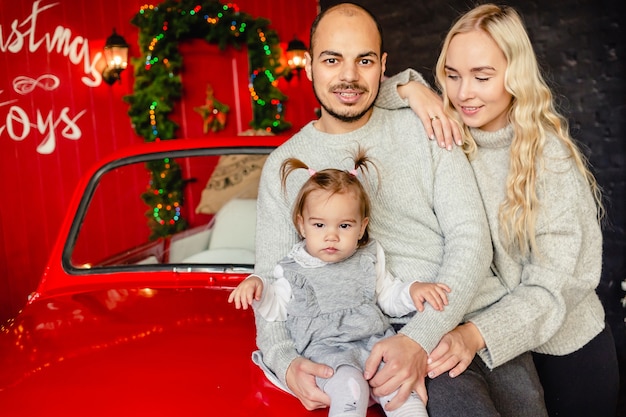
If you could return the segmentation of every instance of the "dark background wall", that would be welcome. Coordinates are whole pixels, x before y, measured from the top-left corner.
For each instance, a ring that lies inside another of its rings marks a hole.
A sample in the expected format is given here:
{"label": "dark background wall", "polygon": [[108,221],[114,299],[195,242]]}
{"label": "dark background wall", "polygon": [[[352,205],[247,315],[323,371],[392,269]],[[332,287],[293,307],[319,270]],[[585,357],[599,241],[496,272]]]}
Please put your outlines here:
{"label": "dark background wall", "polygon": [[[622,363],[626,366],[626,332],[624,322],[624,309],[619,300],[625,295],[620,283],[626,278],[625,254],[626,250],[625,220],[626,216],[626,142],[624,135],[626,121],[625,44],[622,40],[626,23],[623,0],[570,0],[548,1],[526,0],[507,0],[499,2],[514,7],[522,14],[539,60],[550,84],[559,98],[562,111],[569,116],[572,134],[584,147],[598,181],[603,188],[608,217],[604,230],[604,264],[602,280],[598,290],[604,304]],[[473,2],[466,0],[392,0],[384,2],[377,0],[359,0],[354,2],[367,8],[379,18],[383,27],[385,48],[389,55],[387,62],[387,76],[409,67],[419,70],[429,81],[433,83],[433,71],[442,41],[453,20],[472,6],[486,1]],[[324,9],[342,1],[320,0],[320,7]],[[623,378],[622,393],[626,383]]]}

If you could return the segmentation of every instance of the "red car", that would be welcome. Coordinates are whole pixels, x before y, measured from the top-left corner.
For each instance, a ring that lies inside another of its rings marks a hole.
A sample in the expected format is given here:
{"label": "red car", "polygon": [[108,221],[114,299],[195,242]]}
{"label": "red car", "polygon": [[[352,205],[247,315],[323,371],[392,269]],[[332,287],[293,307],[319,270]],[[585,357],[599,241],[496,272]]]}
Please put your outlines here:
{"label": "red car", "polygon": [[[255,330],[252,310],[242,311],[227,303],[228,294],[254,267],[255,189],[265,156],[285,138],[240,136],[192,140],[175,140],[144,144],[117,152],[95,165],[79,183],[40,283],[18,316],[0,328],[0,416],[13,416],[122,416],[215,416],[246,417],[327,415],[327,409],[308,413],[296,399],[272,385],[250,358],[255,347]],[[385,415],[377,404],[368,410],[369,417]]]}

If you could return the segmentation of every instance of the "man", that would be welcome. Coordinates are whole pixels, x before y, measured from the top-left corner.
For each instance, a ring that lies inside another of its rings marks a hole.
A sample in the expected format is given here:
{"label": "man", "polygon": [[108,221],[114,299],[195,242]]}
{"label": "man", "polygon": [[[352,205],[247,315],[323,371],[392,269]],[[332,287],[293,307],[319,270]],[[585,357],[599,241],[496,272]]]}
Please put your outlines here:
{"label": "man", "polygon": [[[351,170],[350,157],[358,145],[365,148],[380,173],[366,179],[371,189],[372,209],[370,228],[371,236],[381,243],[387,254],[387,266],[396,278],[408,282],[416,280],[446,283],[452,290],[445,311],[436,311],[429,307],[411,317],[402,318],[399,334],[376,344],[366,364],[365,374],[376,395],[387,395],[399,388],[399,393],[385,408],[391,410],[398,408],[414,390],[426,403],[427,397],[425,382],[427,356],[444,334],[459,324],[483,277],[488,275],[492,254],[488,228],[480,197],[469,164],[460,148],[447,151],[429,140],[423,125],[410,109],[389,111],[373,107],[385,69],[386,55],[383,51],[381,28],[369,12],[353,4],[340,4],[325,11],[313,22],[306,71],[322,109],[320,119],[310,123],[270,155],[264,167],[259,190],[255,274],[271,280],[273,267],[299,238],[291,222],[291,204],[307,173],[290,175],[286,185],[286,193],[282,193],[279,166],[287,157],[297,157],[317,171],[328,167]],[[328,378],[333,370],[322,364],[316,364],[298,355],[283,322],[268,322],[257,314],[257,343],[261,353],[256,358],[296,395],[307,409],[323,408],[329,405],[329,398],[316,386],[315,377]],[[432,124],[445,123],[441,119],[432,118]]]}

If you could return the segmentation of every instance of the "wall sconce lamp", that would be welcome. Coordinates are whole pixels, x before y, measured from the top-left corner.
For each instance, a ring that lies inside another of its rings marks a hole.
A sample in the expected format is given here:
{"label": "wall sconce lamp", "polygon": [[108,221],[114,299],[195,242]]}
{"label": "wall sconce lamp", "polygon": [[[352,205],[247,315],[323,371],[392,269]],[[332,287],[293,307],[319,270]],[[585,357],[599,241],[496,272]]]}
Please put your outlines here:
{"label": "wall sconce lamp", "polygon": [[120,80],[120,73],[127,67],[128,53],[129,46],[123,37],[116,33],[114,28],[112,35],[107,38],[103,52],[106,65],[102,73],[103,79],[107,84],[111,85]]}
{"label": "wall sconce lamp", "polygon": [[289,82],[293,76],[294,71],[297,75],[299,79],[300,77],[301,70],[305,68],[306,62],[305,53],[307,50],[306,44],[294,36],[293,40],[289,41],[286,51],[286,56],[290,71],[289,73],[285,75],[285,79]]}

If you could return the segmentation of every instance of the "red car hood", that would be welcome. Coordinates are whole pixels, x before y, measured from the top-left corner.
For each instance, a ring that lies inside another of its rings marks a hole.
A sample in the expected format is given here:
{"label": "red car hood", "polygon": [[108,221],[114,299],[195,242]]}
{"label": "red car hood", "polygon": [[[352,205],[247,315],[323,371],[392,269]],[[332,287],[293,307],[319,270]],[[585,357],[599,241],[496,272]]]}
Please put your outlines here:
{"label": "red car hood", "polygon": [[210,288],[158,289],[110,289],[37,300],[29,304],[16,319],[0,329],[0,408],[2,416],[144,416],[282,416],[319,415],[306,412],[297,400],[272,386],[251,361],[251,353],[254,349],[254,319],[251,311],[239,311],[226,302],[227,291]]}

